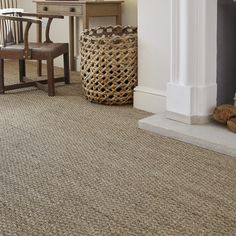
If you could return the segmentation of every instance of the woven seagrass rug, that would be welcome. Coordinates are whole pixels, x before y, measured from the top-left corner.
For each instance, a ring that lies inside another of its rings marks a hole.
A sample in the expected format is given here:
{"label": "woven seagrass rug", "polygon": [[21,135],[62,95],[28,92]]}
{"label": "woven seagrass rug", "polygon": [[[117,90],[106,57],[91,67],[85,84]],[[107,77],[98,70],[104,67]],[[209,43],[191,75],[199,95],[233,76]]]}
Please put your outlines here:
{"label": "woven seagrass rug", "polygon": [[[12,91],[0,96],[0,236],[10,236],[67,235],[116,236],[141,235],[145,236],[160,235],[215,235],[226,235],[231,236],[236,235],[236,159],[222,155],[174,140],[142,131],[137,128],[138,120],[150,115],[134,109],[130,106],[106,106],[90,103],[84,98],[78,73],[72,73],[72,84],[68,86],[60,85],[56,87],[57,97],[49,98],[45,92],[32,88],[16,91]],[[18,69],[15,63],[7,62],[6,73],[9,83],[16,79]],[[36,66],[31,64],[26,67],[32,76],[35,72]],[[62,71],[57,69],[57,73]]]}

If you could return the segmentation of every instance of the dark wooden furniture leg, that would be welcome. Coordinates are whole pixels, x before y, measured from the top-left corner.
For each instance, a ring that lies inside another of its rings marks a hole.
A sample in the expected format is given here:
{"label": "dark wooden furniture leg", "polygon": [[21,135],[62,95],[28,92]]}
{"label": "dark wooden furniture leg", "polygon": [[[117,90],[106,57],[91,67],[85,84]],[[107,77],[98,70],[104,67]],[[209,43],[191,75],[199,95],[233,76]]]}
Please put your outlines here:
{"label": "dark wooden furniture leg", "polygon": [[69,38],[70,44],[69,42],[70,50],[70,59],[71,71],[75,71],[75,67],[74,52],[74,36],[75,38],[74,29],[74,18],[75,17],[71,16],[69,18]]}
{"label": "dark wooden furniture leg", "polygon": [[[41,23],[36,26],[37,28],[37,42],[41,43],[42,41],[42,23]],[[42,76],[42,61],[40,60],[38,60],[37,65],[37,70],[38,76]],[[42,19],[42,17],[39,17],[39,19]]]}
{"label": "dark wooden furniture leg", "polygon": [[19,76],[20,82],[23,82],[24,80],[25,74],[26,76],[25,64],[25,60],[19,60]]}
{"label": "dark wooden furniture leg", "polygon": [[89,16],[88,15],[84,15],[83,18],[83,30],[89,29]]}
{"label": "dark wooden furniture leg", "polygon": [[122,25],[121,18],[121,16],[116,16],[116,25]]}
{"label": "dark wooden furniture leg", "polygon": [[4,60],[2,59],[0,59],[0,94],[4,94]]}
{"label": "dark wooden furniture leg", "polygon": [[121,18],[122,13],[121,4],[117,7],[119,8],[119,13],[116,17],[116,25],[122,25],[122,18],[121,20],[122,16]]}
{"label": "dark wooden furniture leg", "polygon": [[70,54],[67,53],[63,54],[64,70],[65,85],[66,84],[70,84],[70,79],[69,64],[69,55]]}
{"label": "dark wooden furniture leg", "polygon": [[48,84],[48,95],[51,96],[55,96],[55,92],[54,77],[54,66],[53,59],[51,58],[47,60],[47,68]]}

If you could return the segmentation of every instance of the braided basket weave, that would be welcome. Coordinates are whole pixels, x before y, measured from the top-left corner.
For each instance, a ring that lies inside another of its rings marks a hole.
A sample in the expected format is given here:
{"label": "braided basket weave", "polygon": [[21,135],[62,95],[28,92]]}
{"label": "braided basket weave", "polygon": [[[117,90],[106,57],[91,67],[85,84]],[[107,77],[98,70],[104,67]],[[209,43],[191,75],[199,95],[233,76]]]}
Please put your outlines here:
{"label": "braided basket weave", "polygon": [[137,83],[137,27],[107,26],[109,27],[101,27],[87,30],[82,33],[80,42],[81,56],[81,72],[82,82],[85,93],[85,95],[89,101],[110,105],[115,104],[119,105],[123,104],[132,103],[133,99],[133,90]]}

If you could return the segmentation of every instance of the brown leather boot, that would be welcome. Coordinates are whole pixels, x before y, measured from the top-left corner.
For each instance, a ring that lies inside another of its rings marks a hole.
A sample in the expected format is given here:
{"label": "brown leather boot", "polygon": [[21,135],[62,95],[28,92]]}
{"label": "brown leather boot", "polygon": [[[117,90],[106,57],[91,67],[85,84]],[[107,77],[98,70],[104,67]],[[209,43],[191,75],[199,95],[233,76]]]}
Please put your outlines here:
{"label": "brown leather boot", "polygon": [[227,122],[228,127],[232,132],[236,133],[236,116],[234,116],[230,118]]}

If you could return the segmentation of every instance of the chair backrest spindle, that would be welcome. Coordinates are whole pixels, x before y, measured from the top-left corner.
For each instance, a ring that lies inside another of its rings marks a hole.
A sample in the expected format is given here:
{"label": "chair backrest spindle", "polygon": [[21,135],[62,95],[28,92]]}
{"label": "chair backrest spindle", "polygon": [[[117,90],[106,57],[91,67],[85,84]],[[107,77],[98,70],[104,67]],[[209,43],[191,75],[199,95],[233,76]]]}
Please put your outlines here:
{"label": "chair backrest spindle", "polygon": [[[7,45],[14,44],[16,44],[22,41],[22,33],[20,32],[22,29],[22,23],[13,21],[5,20],[0,20],[0,46],[3,47]],[[17,12],[17,0],[0,0],[0,14],[11,16],[18,16],[19,12],[19,9]]]}

